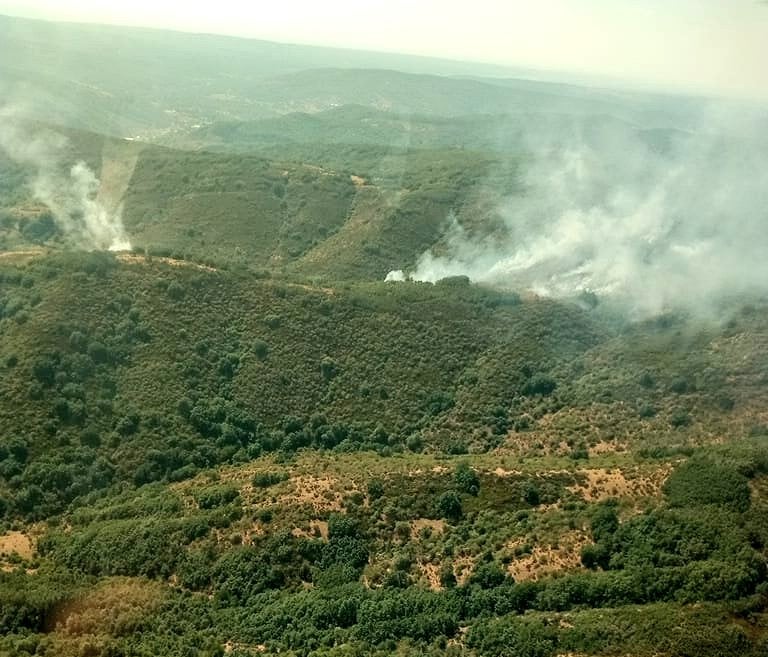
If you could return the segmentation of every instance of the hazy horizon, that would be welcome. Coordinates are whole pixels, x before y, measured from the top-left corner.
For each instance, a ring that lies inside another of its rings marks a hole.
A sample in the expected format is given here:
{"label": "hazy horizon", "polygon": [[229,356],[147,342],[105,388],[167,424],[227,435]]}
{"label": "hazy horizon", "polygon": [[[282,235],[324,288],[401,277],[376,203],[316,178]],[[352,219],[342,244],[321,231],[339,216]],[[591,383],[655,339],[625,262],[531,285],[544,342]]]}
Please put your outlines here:
{"label": "hazy horizon", "polygon": [[469,5],[450,5],[429,0],[413,7],[403,0],[369,3],[364,6],[345,0],[319,5],[303,0],[291,0],[269,8],[243,7],[231,0],[191,5],[173,2],[160,4],[142,0],[125,5],[107,5],[91,0],[77,0],[64,6],[50,0],[0,1],[0,13],[37,19],[148,27],[332,47],[418,55],[580,76],[662,89],[766,100],[768,91],[763,62],[768,61],[768,4],[754,0],[737,0],[726,4],[716,0],[692,0],[629,2],[545,0],[533,7],[521,2],[500,3],[494,0],[479,0]]}

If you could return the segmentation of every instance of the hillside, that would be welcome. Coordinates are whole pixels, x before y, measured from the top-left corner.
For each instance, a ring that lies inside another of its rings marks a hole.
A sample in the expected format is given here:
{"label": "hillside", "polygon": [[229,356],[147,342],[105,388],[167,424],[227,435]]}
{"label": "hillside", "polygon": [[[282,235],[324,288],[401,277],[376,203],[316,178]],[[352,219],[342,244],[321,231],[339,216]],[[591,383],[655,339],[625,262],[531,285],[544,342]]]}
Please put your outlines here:
{"label": "hillside", "polygon": [[[9,364],[3,380],[6,431],[27,436],[33,454],[50,441],[49,430],[61,431],[65,444],[86,430],[115,442],[114,425],[136,414],[136,425],[165,434],[193,439],[197,430],[209,425],[217,438],[224,418],[186,426],[184,415],[218,413],[229,407],[268,434],[294,418],[324,416],[330,425],[343,424],[365,431],[384,430],[388,445],[404,445],[411,436],[442,450],[456,441],[477,452],[500,446],[526,451],[538,442],[542,454],[605,442],[655,449],[673,433],[681,445],[711,442],[730,432],[745,434],[760,428],[764,376],[768,368],[762,310],[746,306],[727,328],[674,317],[663,323],[620,326],[599,310],[587,311],[573,304],[534,299],[523,301],[516,295],[457,283],[430,284],[358,284],[335,288],[307,286],[280,279],[263,279],[165,259],[118,255],[49,255],[3,271],[3,349],[0,360]],[[612,418],[604,428],[601,415]]]}
{"label": "hillside", "polygon": [[[198,131],[174,149],[41,124],[25,124],[24,137],[40,141],[67,140],[57,155],[57,171],[43,169],[56,187],[66,183],[71,165],[82,159],[100,182],[98,200],[110,214],[120,214],[131,243],[137,251],[247,268],[257,271],[272,270],[326,280],[382,280],[391,269],[412,269],[425,251],[442,252],[451,223],[458,223],[477,243],[496,240],[504,243],[516,226],[507,205],[525,198],[528,172],[538,166],[529,141],[536,135],[564,135],[574,126],[572,118],[556,116],[532,129],[508,115],[443,118],[411,117],[354,106],[313,114],[298,114],[257,122],[222,124]],[[62,245],[72,238],[55,222],[29,186],[41,169],[0,156],[0,244],[7,249]],[[669,129],[639,129],[622,122],[592,117],[577,121],[583,139],[599,144],[609,135],[634,140],[650,150],[663,154],[685,132]]]}
{"label": "hillside", "polygon": [[[376,147],[394,152],[410,149],[465,149],[501,155],[520,152],[538,139],[564,139],[570,133],[579,132],[587,142],[610,130],[636,134],[644,143],[661,148],[681,132],[673,127],[674,121],[660,121],[660,127],[642,129],[637,126],[651,123],[622,119],[598,111],[581,113],[553,108],[542,112],[542,105],[512,111],[506,106],[502,114],[473,113],[448,117],[425,115],[394,109],[383,110],[353,103],[335,108],[311,113],[295,112],[278,117],[244,122],[219,122],[192,132],[173,141],[180,147],[232,152],[269,152],[308,153],[314,147],[314,156],[334,157],[332,146],[358,147],[363,154],[365,146],[370,152]],[[568,103],[568,96],[563,96],[562,103]],[[338,158],[350,156],[342,152]],[[617,116],[628,112],[616,111]]]}
{"label": "hillside", "polygon": [[[114,212],[120,207],[126,231],[137,250],[259,270],[281,270],[332,280],[382,280],[389,270],[412,265],[421,253],[440,241],[452,213],[484,232],[503,229],[495,219],[491,200],[516,187],[516,160],[491,154],[451,149],[407,149],[395,152],[381,146],[351,146],[347,152],[332,147],[311,145],[308,159],[285,144],[270,158],[257,154],[175,150],[54,128],[68,139],[55,180],[67,179],[66,165],[83,159],[101,181],[99,201]],[[18,249],[66,243],[68,235],[54,225],[44,206],[21,184],[35,178],[34,166],[24,166],[0,157],[0,170],[6,183],[0,189],[0,245]]]}
{"label": "hillside", "polygon": [[[6,563],[0,607],[5,649],[20,655],[28,645],[42,654],[79,654],[84,645],[130,654],[171,653],[192,640],[213,655],[225,645],[240,655],[291,648],[304,654],[350,641],[364,653],[378,645],[385,652],[403,637],[437,651],[449,639],[456,654],[502,655],[512,631],[523,654],[552,655],[563,649],[681,655],[761,654],[760,560],[764,555],[764,447],[768,327],[763,307],[744,306],[726,327],[680,318],[626,326],[599,310],[482,289],[458,281],[439,284],[354,284],[337,288],[315,287],[164,259],[96,254],[50,254],[3,265],[0,409],[5,434],[0,444]],[[638,643],[603,631],[637,616],[627,604],[645,604]],[[651,627],[680,625],[661,645]],[[297,630],[285,625],[286,614],[305,618]],[[113,621],[102,617],[104,604],[120,610]],[[701,636],[702,622],[715,633]]]}

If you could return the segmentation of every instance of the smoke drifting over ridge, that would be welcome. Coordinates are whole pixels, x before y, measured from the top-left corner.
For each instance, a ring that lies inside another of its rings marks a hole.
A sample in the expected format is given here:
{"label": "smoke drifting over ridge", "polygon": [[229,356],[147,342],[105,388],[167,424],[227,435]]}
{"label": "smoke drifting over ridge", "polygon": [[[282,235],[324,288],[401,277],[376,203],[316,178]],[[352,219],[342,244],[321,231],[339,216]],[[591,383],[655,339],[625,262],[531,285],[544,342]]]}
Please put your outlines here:
{"label": "smoke drifting over ridge", "polygon": [[35,199],[46,205],[51,211],[59,229],[74,246],[89,250],[127,250],[132,247],[122,224],[121,207],[111,211],[98,198],[100,183],[94,172],[82,160],[70,165],[66,164],[66,149],[68,142],[64,136],[49,129],[30,130],[16,110],[7,107],[0,110],[0,148],[14,161],[31,171],[29,185]]}
{"label": "smoke drifting over ridge", "polygon": [[615,126],[587,134],[550,135],[532,139],[527,148],[533,159],[523,168],[524,195],[509,199],[501,210],[509,237],[496,241],[471,239],[455,218],[444,238],[442,253],[425,252],[409,278],[432,282],[451,275],[468,275],[473,281],[512,286],[559,298],[589,291],[629,301],[637,314],[653,314],[669,308],[696,308],[724,295],[768,291],[768,112],[714,111],[692,132],[665,130],[618,130]]}

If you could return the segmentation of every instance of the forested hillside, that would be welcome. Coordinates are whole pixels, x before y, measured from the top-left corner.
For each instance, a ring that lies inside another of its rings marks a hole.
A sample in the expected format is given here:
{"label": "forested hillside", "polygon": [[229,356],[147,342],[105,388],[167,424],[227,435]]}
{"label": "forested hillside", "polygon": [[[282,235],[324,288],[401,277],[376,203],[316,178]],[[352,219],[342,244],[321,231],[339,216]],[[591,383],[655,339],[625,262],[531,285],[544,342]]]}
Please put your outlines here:
{"label": "forested hillside", "polygon": [[[768,474],[764,419],[767,327],[763,308],[743,306],[727,327],[705,326],[678,316],[627,326],[605,311],[478,288],[460,279],[436,285],[382,283],[319,287],[164,258],[97,254],[49,255],[2,267],[1,508],[5,518],[2,614],[6,650],[16,653],[170,654],[193,641],[202,654],[288,650],[335,654],[334,644],[365,654],[396,649],[501,655],[513,644],[522,655],[553,655],[573,649],[594,654],[761,654],[765,529],[763,480]],[[636,625],[631,640],[619,627]]]}
{"label": "forested hillside", "polygon": [[[314,155],[284,147],[279,155],[237,154],[174,150],[56,129],[68,139],[66,162],[81,159],[98,173],[106,206],[122,209],[123,221],[136,251],[257,270],[277,270],[332,280],[382,280],[390,270],[412,265],[422,253],[440,240],[454,214],[484,234],[505,230],[502,222],[496,217],[490,200],[516,188],[517,160],[474,151],[406,149],[389,152],[385,146],[351,146],[345,154],[328,145],[312,147]],[[58,229],[49,212],[18,182],[34,175],[34,168],[0,160],[7,184],[0,201],[0,244],[16,250],[66,245],[68,236]]]}

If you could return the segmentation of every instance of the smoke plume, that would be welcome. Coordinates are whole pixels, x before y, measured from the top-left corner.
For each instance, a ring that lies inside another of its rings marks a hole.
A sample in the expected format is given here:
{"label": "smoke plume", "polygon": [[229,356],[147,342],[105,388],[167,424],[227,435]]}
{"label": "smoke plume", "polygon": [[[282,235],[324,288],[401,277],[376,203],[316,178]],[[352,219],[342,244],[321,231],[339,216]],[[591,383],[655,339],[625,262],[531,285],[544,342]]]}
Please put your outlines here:
{"label": "smoke plume", "polygon": [[547,135],[527,145],[531,157],[523,172],[524,194],[509,198],[501,209],[509,236],[494,241],[470,238],[457,218],[452,220],[438,252],[428,251],[419,258],[411,279],[432,282],[447,276],[464,274],[476,281],[511,286],[549,296],[570,296],[586,291],[628,300],[637,313],[650,314],[673,308],[695,308],[720,296],[768,290],[768,112],[717,108],[693,130],[619,129],[614,126],[585,133]]}
{"label": "smoke plume", "polygon": [[0,110],[0,148],[14,161],[30,171],[29,185],[34,198],[50,209],[59,229],[74,246],[89,250],[130,250],[130,242],[124,230],[120,207],[113,211],[105,207],[98,197],[100,182],[92,170],[82,160],[67,164],[68,140],[61,134],[46,128],[32,128],[20,118],[18,110],[6,108]]}

